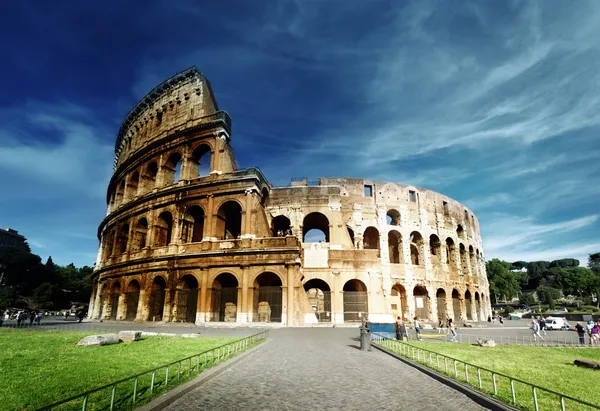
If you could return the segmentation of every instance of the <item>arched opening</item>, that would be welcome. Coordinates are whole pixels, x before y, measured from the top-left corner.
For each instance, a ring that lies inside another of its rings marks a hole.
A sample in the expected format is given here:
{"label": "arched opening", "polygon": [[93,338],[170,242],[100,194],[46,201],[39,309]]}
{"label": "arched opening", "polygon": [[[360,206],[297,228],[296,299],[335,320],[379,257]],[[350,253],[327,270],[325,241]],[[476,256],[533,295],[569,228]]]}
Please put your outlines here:
{"label": "arched opening", "polygon": [[460,298],[460,294],[457,289],[453,289],[452,294],[452,298],[453,316],[454,316],[453,320],[456,322],[460,320],[461,318]]}
{"label": "arched opening", "polygon": [[303,242],[309,243],[322,242],[329,242],[330,239],[329,234],[329,222],[326,216],[318,212],[313,212],[306,216],[303,221]]}
{"label": "arched opening", "polygon": [[471,244],[469,247],[469,252],[470,264],[472,272],[476,277],[478,273],[478,269],[476,257],[473,246]]}
{"label": "arched opening", "polygon": [[400,225],[400,214],[397,210],[393,209],[389,209],[386,215],[386,222],[387,224],[396,226]]}
{"label": "arched opening", "polygon": [[458,238],[464,239],[464,230],[462,226],[462,225],[459,224],[456,231],[457,233]]}
{"label": "arched opening", "polygon": [[241,234],[241,230],[242,210],[240,205],[234,201],[226,201],[219,209],[217,219],[217,238],[226,240],[237,239]]}
{"label": "arched opening", "polygon": [[465,302],[466,314],[467,320],[473,320],[472,311],[472,298],[471,294],[469,290],[468,289],[465,293]]}
{"label": "arched opening", "polygon": [[166,282],[163,277],[157,275],[154,279],[151,287],[149,301],[148,320],[153,321],[162,321],[163,317],[164,304],[165,300],[166,288]]}
{"label": "arched opening", "polygon": [[172,235],[173,221],[171,213],[165,211],[159,215],[154,227],[155,235],[155,246],[158,247],[168,246],[170,244]]}
{"label": "arched opening", "polygon": [[415,304],[415,315],[418,319],[423,320],[428,320],[430,311],[429,302],[429,298],[428,293],[425,287],[421,286],[416,286],[413,291],[413,293]]}
{"label": "arched opening", "polygon": [[118,244],[118,253],[121,254],[125,253],[127,251],[128,241],[129,229],[129,225],[128,224],[124,224],[119,227]]}
{"label": "arched opening", "polygon": [[133,251],[138,251],[146,247],[147,236],[148,224],[146,218],[141,218],[136,225],[134,231],[133,247]]}
{"label": "arched opening", "polygon": [[158,172],[158,167],[156,162],[151,162],[147,167],[143,175],[142,180],[142,192],[145,193],[150,191],[156,187],[156,183]]}
{"label": "arched opening", "polygon": [[261,191],[261,205],[264,206],[265,206],[269,198],[269,191],[265,186]]}
{"label": "arched opening", "polygon": [[136,197],[138,195],[138,191],[140,176],[138,171],[137,171],[132,174],[132,175],[129,181],[128,193],[128,197],[132,199]]}
{"label": "arched opening", "polygon": [[266,272],[259,275],[254,282],[254,310],[253,321],[258,322],[282,322],[282,282],[279,276],[272,272]]}
{"label": "arched opening", "polygon": [[237,318],[238,304],[238,280],[233,274],[227,273],[222,273],[217,276],[213,282],[211,292],[211,321],[220,322],[236,322]]}
{"label": "arched opening", "polygon": [[480,297],[478,292],[475,292],[474,297],[475,295],[475,307],[477,319],[478,321],[482,321],[485,319],[481,317],[481,308]]}
{"label": "arched opening", "polygon": [[393,230],[388,233],[389,260],[391,264],[399,264],[403,263],[403,252],[402,235],[397,231]]}
{"label": "arched opening", "polygon": [[116,320],[117,318],[118,310],[118,306],[120,294],[120,289],[121,287],[119,282],[114,282],[116,283],[113,283],[111,288],[110,305],[110,319],[112,320]]}
{"label": "arched opening", "polygon": [[131,280],[128,286],[125,297],[126,299],[126,320],[132,321],[136,319],[138,307],[140,292],[140,283],[136,280]]}
{"label": "arched opening", "polygon": [[344,322],[361,322],[363,318],[367,319],[368,311],[368,294],[366,286],[363,282],[357,279],[353,279],[346,282],[343,287],[344,320]]}
{"label": "arched opening", "polygon": [[191,162],[192,160],[192,167],[190,167],[190,178],[193,179],[208,176],[211,170],[211,150],[209,146],[204,144],[197,146],[192,153]]}
{"label": "arched opening", "polygon": [[461,263],[462,271],[463,275],[466,276],[469,274],[469,269],[468,265],[467,252],[465,248],[464,244],[461,243],[459,246],[459,251]]}
{"label": "arched opening", "polygon": [[368,227],[365,231],[363,235],[363,243],[364,249],[375,249],[380,250],[379,241],[379,231],[374,227]]}
{"label": "arched opening", "polygon": [[331,322],[331,293],[329,285],[324,281],[320,279],[311,279],[304,284],[304,290],[306,291],[309,302],[311,305],[318,322]]}
{"label": "arched opening", "polygon": [[204,219],[205,217],[203,209],[199,206],[194,205],[188,208],[183,218],[182,225],[182,241],[185,243],[201,242],[204,234]]}
{"label": "arched opening", "polygon": [[448,315],[447,316],[446,299],[446,293],[444,289],[441,288],[437,290],[436,295],[437,309],[437,313],[438,321],[445,321],[445,320]]}
{"label": "arched opening", "polygon": [[164,176],[163,181],[165,186],[177,183],[181,177],[181,173],[182,157],[180,153],[176,152],[171,154],[166,162],[163,167],[163,174]]}
{"label": "arched opening", "polygon": [[109,231],[106,235],[104,254],[104,258],[105,260],[109,259],[112,255],[115,239],[115,230],[114,228]]}
{"label": "arched opening", "polygon": [[408,302],[405,288],[399,284],[395,284],[391,290],[391,311],[394,319],[397,319],[398,316],[404,319],[408,319],[408,312],[409,314],[408,306]]}
{"label": "arched opening", "polygon": [[432,262],[433,263],[437,263],[440,261],[441,247],[441,243],[438,236],[434,234],[433,233],[430,237],[429,246],[430,244],[430,251]]}
{"label": "arched opening", "polygon": [[198,292],[198,280],[192,275],[188,274],[183,276],[179,281],[177,285],[177,320],[186,322],[195,323],[196,319]]}
{"label": "arched opening", "polygon": [[354,230],[348,226],[347,227],[348,234],[349,236],[353,246],[356,247],[355,241],[355,237]]}
{"label": "arched opening", "polygon": [[116,191],[115,196],[115,206],[118,206],[122,204],[124,200],[125,190],[125,181],[121,181]]}
{"label": "arched opening", "polygon": [[410,240],[411,262],[414,265],[423,265],[424,263],[422,256],[423,243],[423,239],[419,232],[413,231],[410,235]]}
{"label": "arched opening", "polygon": [[287,235],[291,235],[291,227],[289,218],[283,215],[279,215],[272,219],[272,233],[273,237],[282,237]]}

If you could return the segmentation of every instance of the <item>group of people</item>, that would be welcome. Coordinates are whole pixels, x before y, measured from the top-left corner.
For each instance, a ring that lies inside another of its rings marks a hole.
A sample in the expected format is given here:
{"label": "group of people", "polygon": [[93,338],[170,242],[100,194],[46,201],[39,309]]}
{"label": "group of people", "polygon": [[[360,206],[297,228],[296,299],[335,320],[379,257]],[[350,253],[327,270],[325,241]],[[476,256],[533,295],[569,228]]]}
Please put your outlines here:
{"label": "group of people", "polygon": [[538,338],[542,340],[543,341],[544,339],[540,333],[543,332],[544,336],[548,335],[547,334],[546,332],[547,328],[544,317],[540,317],[539,319],[532,319],[531,330],[532,328],[534,342],[535,340],[536,342]]}
{"label": "group of people", "polygon": [[290,236],[292,235],[291,229],[289,228],[284,231],[285,230],[278,230],[277,233],[277,237],[281,237]]}
{"label": "group of people", "polygon": [[[447,317],[446,321],[440,320],[438,329],[438,333],[442,331],[446,334],[449,334],[451,337],[451,341],[457,342],[456,338],[457,334],[455,326],[451,318]],[[408,340],[408,334],[406,325],[400,316],[398,316],[395,324],[396,340]],[[421,325],[419,319],[415,316],[413,319],[413,324],[415,331],[417,340],[422,341]]]}
{"label": "group of people", "polygon": [[585,327],[581,322],[576,323],[575,330],[578,334],[579,342],[581,344],[585,344],[585,336],[587,332],[591,345],[596,345],[600,344],[600,321],[595,322],[591,319],[589,322],[585,323]]}
{"label": "group of people", "polygon": [[17,319],[17,325],[26,324],[28,319],[30,325],[34,325],[34,321],[39,326],[43,316],[43,312],[31,310],[30,312],[22,311],[14,314],[10,313],[5,313],[5,319]]}

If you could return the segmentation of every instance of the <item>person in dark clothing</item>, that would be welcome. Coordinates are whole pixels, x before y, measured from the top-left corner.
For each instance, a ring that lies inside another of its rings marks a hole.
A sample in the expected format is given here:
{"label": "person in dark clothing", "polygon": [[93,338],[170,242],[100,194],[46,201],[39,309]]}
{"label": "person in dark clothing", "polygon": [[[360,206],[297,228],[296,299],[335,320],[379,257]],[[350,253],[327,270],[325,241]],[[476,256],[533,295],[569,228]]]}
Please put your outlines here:
{"label": "person in dark clothing", "polygon": [[30,325],[32,325],[36,317],[36,313],[33,311],[31,311],[29,316],[30,320]]}
{"label": "person in dark clothing", "polygon": [[579,343],[581,344],[585,344],[585,336],[586,330],[584,326],[583,326],[579,321],[575,327],[575,331],[577,332],[579,339]]}

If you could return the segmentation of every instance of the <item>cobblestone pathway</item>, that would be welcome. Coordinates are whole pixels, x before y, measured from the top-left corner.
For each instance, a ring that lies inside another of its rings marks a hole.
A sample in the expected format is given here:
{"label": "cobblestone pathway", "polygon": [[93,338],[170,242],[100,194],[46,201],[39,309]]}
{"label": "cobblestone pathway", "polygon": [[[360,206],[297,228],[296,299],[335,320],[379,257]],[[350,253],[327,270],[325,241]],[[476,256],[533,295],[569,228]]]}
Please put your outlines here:
{"label": "cobblestone pathway", "polygon": [[484,409],[464,395],[448,387],[395,359],[375,349],[370,352],[358,351],[357,329],[317,329],[281,329],[270,332],[272,340],[259,350],[181,398],[166,409],[173,410],[318,410],[326,409],[359,410],[456,410],[467,411]]}

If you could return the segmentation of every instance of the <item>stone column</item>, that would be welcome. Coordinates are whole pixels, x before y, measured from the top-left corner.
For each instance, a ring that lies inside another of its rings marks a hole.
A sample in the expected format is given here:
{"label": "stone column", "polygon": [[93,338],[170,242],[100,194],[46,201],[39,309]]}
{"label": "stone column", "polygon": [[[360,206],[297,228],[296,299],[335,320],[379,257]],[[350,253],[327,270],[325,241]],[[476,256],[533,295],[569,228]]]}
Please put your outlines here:
{"label": "stone column", "polygon": [[215,239],[215,230],[213,226],[213,222],[214,218],[213,214],[214,200],[212,193],[211,195],[208,195],[208,201],[207,208],[205,216],[205,220],[204,231],[205,232],[204,237],[202,241],[210,241],[211,239]]}
{"label": "stone column", "polygon": [[87,318],[89,319],[93,318],[93,314],[95,309],[96,299],[98,292],[98,282],[94,282],[93,287],[92,295],[91,295],[88,309],[88,313]]}
{"label": "stone column", "polygon": [[172,302],[173,298],[172,293],[173,290],[171,288],[167,287],[165,290],[165,298],[163,310],[163,321],[171,321],[172,319]]}
{"label": "stone column", "polygon": [[287,326],[292,326],[294,322],[293,313],[294,290],[295,280],[295,263],[286,264],[287,268]]}
{"label": "stone column", "polygon": [[238,285],[237,290],[237,294],[236,315],[236,323],[240,323],[241,322],[242,312],[242,304],[241,304],[243,297],[242,287]]}
{"label": "stone column", "polygon": [[333,271],[333,282],[331,290],[332,304],[332,324],[344,324],[344,315],[343,292],[343,286],[340,282],[340,272]]}
{"label": "stone column", "polygon": [[198,300],[197,319],[198,322],[207,322],[207,307],[208,301],[207,303],[208,280],[208,270],[201,270],[201,280],[200,297]]}
{"label": "stone column", "polygon": [[245,190],[246,202],[246,209],[244,215],[244,225],[243,234],[248,237],[252,237],[252,194],[254,190],[250,189]]}
{"label": "stone column", "polygon": [[244,323],[248,323],[250,320],[249,300],[250,302],[248,284],[249,278],[248,280],[249,275],[248,271],[250,266],[242,266],[242,290],[241,309],[240,322]]}
{"label": "stone column", "polygon": [[427,297],[429,301],[430,314],[429,319],[436,323],[433,325],[437,326],[438,315],[437,312],[437,298],[436,293],[433,293],[433,297],[431,291],[431,290],[428,289],[428,295]]}
{"label": "stone column", "polygon": [[117,314],[116,318],[117,320],[121,320],[125,319],[126,308],[126,294],[122,292],[119,295],[119,297],[117,307]]}
{"label": "stone column", "polygon": [[144,288],[141,288],[139,293],[139,297],[137,309],[136,314],[135,321],[143,321],[145,317],[146,318],[144,314],[145,308],[146,292]]}

